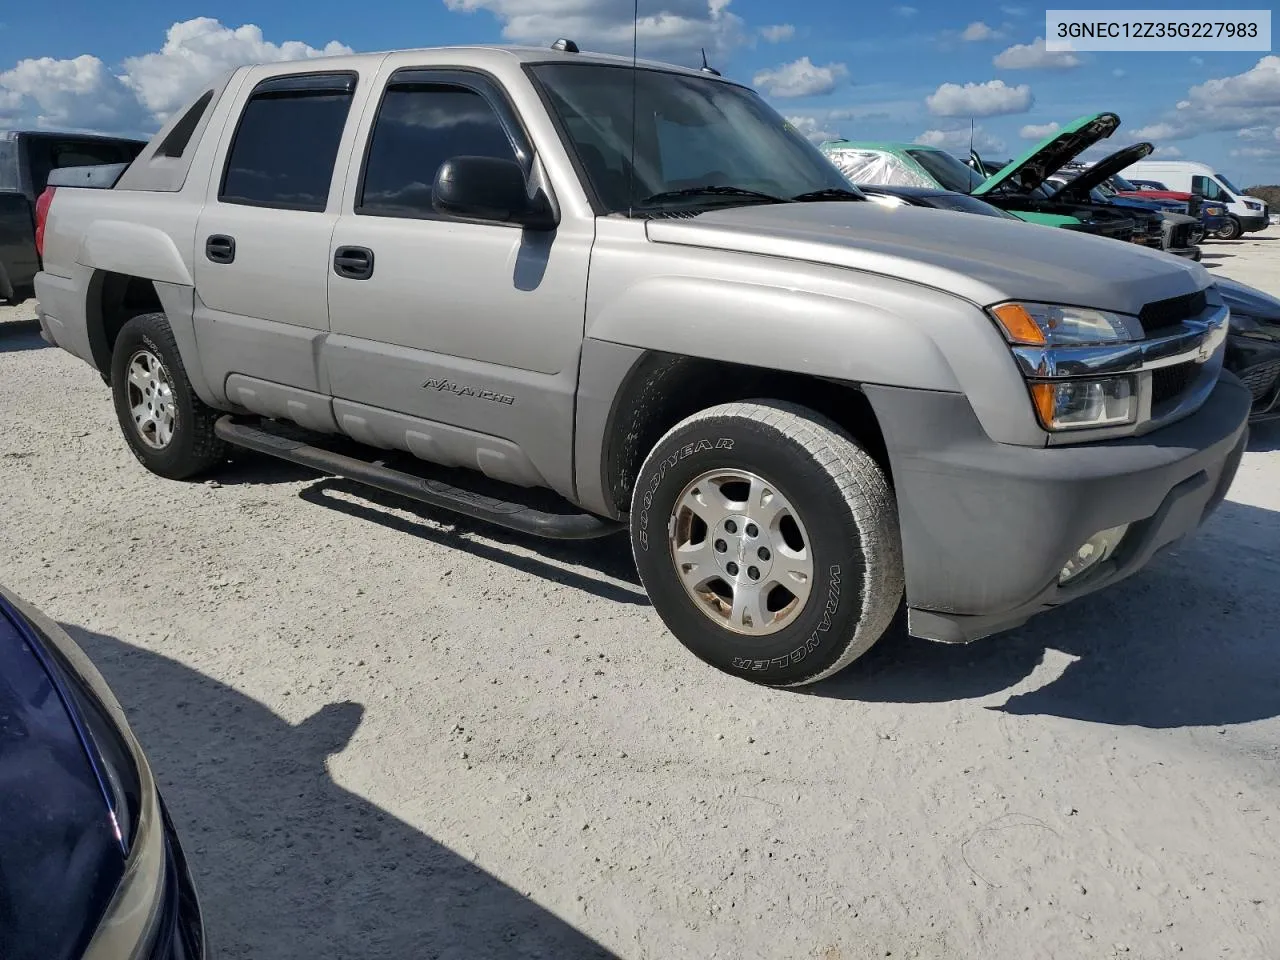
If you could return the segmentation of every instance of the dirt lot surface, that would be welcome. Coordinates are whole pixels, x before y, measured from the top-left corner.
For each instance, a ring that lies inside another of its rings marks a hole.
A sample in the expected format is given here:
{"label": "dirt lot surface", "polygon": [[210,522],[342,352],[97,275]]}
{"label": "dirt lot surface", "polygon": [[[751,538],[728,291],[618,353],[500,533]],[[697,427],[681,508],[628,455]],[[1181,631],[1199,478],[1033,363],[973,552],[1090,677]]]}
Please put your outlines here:
{"label": "dirt lot surface", "polygon": [[[1227,502],[1197,538],[1124,585],[1041,618],[1019,631],[957,649],[893,635],[845,673],[803,694],[755,688],[702,667],[668,636],[637,585],[625,540],[563,547],[510,537],[272,462],[249,459],[209,483],[177,484],[146,474],[124,447],[104,384],[89,367],[39,341],[31,303],[0,312],[0,580],[70,627],[126,703],[190,849],[217,957],[246,958],[729,958],[1277,958],[1280,943],[1280,429],[1258,430]],[[1207,244],[1207,266],[1280,294],[1280,229],[1239,242]]]}

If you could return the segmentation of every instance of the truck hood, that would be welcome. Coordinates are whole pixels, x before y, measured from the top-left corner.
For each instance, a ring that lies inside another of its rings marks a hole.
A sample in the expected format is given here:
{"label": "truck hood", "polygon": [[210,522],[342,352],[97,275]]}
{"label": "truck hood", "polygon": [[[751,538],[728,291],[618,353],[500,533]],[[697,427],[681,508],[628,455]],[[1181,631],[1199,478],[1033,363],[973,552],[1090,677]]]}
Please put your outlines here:
{"label": "truck hood", "polygon": [[1019,193],[1028,193],[1044,183],[1046,179],[1092,145],[1110,136],[1120,124],[1120,118],[1115,113],[1101,113],[1082,117],[1055,133],[1010,162],[972,191],[974,196],[983,196],[1005,183]]}
{"label": "truck hood", "polygon": [[1050,197],[1067,196],[1087,197],[1090,190],[1102,184],[1112,176],[1149,155],[1154,149],[1154,144],[1147,142],[1142,142],[1122,149],[1109,155],[1082,172],[1076,177],[1050,193]]}
{"label": "truck hood", "polygon": [[997,218],[966,215],[909,206],[889,208],[870,202],[747,205],[704,213],[691,219],[647,221],[648,239],[653,242],[832,265],[932,287],[984,306],[1011,299],[1066,303],[1135,314],[1147,303],[1206,289],[1212,279],[1201,265],[1109,239]]}

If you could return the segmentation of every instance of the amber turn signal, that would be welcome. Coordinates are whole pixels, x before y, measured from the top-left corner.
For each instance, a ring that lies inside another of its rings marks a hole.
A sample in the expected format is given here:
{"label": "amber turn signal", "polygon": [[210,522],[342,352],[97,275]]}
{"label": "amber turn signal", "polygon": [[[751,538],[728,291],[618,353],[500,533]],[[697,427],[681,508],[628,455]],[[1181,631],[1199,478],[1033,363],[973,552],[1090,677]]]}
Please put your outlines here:
{"label": "amber turn signal", "polygon": [[1003,328],[1011,342],[1020,344],[1041,345],[1046,344],[1046,337],[1041,327],[1023,305],[1018,303],[1008,303],[996,307],[991,311]]}

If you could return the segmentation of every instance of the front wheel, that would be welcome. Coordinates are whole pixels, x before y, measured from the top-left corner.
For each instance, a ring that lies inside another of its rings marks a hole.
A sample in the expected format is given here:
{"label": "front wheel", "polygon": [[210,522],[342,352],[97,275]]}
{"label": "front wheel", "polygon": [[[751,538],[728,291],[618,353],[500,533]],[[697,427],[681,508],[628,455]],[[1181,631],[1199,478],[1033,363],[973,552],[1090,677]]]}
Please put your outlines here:
{"label": "front wheel", "polygon": [[1239,238],[1243,232],[1242,226],[1236,217],[1230,216],[1225,224],[1216,233],[1217,238],[1223,240],[1234,240]]}
{"label": "front wheel", "polygon": [[638,476],[630,513],[632,547],[640,577],[659,616],[682,644],[710,665],[752,681],[775,686],[797,686],[828,678],[871,648],[890,625],[903,595],[903,571],[897,513],[892,492],[881,467],[839,427],[814,412],[793,404],[764,400],[720,405],[691,416],[667,433],[651,451]]}

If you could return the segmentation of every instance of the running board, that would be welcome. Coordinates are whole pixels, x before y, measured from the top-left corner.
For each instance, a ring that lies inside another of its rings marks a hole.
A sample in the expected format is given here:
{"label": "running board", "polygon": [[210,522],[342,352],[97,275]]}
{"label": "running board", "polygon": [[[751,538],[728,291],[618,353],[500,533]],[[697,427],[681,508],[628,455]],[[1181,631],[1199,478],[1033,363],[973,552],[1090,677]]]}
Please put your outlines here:
{"label": "running board", "polygon": [[227,414],[216,422],[215,433],[228,443],[361,483],[426,504],[516,531],[544,538],[566,540],[599,538],[619,532],[624,525],[587,513],[564,514],[542,511],[525,505],[486,496],[439,481],[424,478],[318,447],[296,438],[271,432],[266,423],[254,424],[237,421]]}

